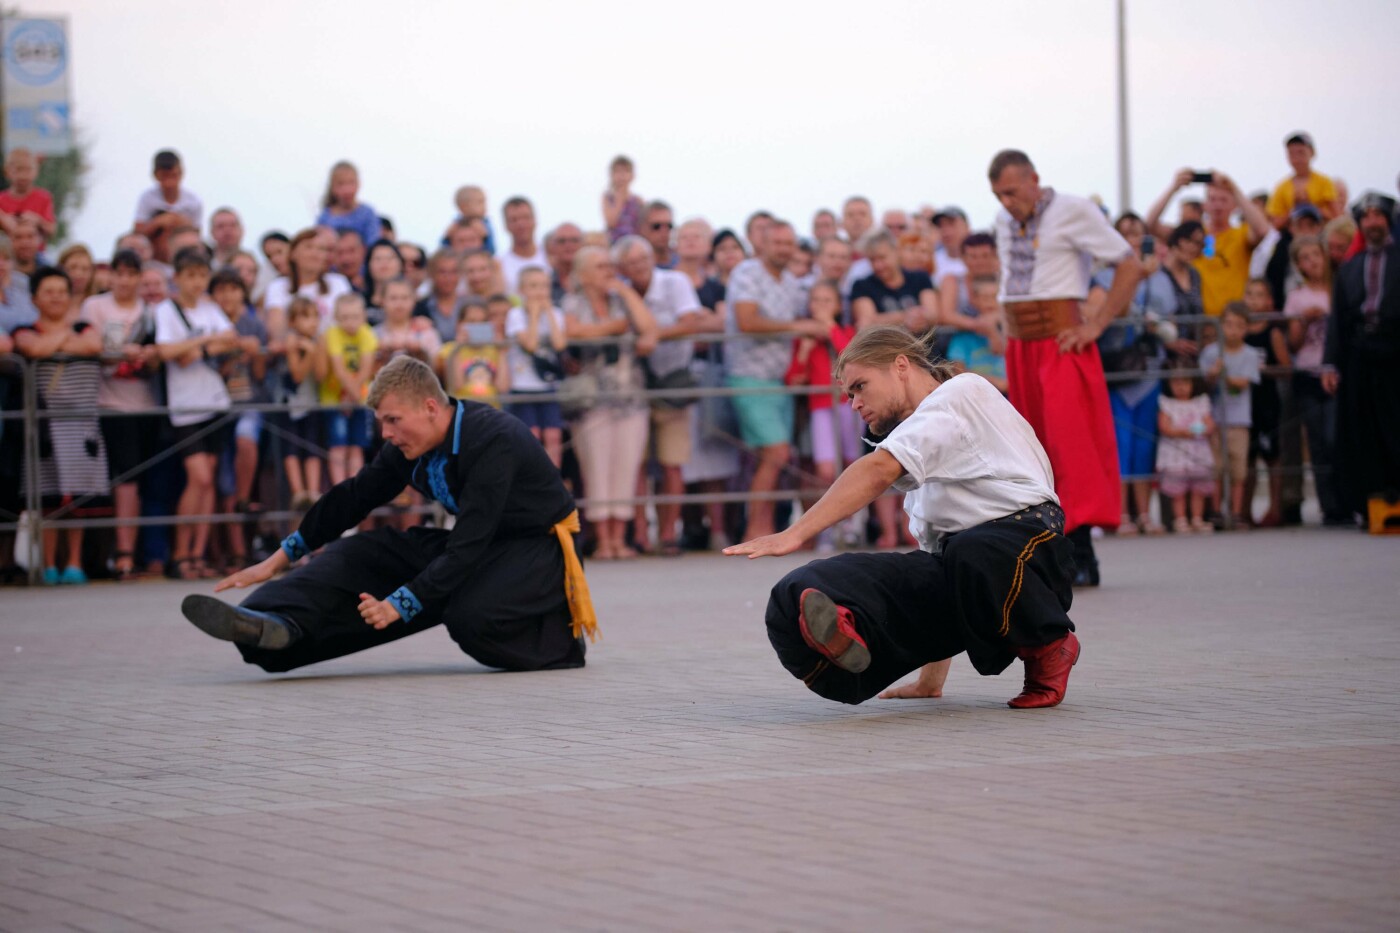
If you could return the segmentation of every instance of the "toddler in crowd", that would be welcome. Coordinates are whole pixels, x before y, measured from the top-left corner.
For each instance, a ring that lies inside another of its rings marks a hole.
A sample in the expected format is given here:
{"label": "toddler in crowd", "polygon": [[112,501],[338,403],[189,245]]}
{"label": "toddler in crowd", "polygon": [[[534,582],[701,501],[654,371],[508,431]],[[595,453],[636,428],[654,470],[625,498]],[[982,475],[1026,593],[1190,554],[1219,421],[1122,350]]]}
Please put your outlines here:
{"label": "toddler in crowd", "polygon": [[10,151],[4,162],[4,174],[9,184],[8,188],[0,193],[0,231],[13,236],[18,218],[27,218],[36,224],[44,241],[52,238],[56,228],[56,222],[52,193],[35,185],[39,170],[38,160],[29,149],[17,148]]}
{"label": "toddler in crowd", "polygon": [[973,330],[959,331],[950,339],[946,357],[967,371],[982,375],[1005,395],[1009,391],[1004,358],[1006,342],[1002,329],[1002,309],[997,296],[999,284],[996,276],[980,276],[973,279],[968,285],[969,301],[979,320],[985,323],[988,336]]}
{"label": "toddler in crowd", "polygon": [[507,356],[510,384],[515,395],[526,397],[512,403],[509,410],[524,422],[541,442],[556,468],[561,464],[563,419],[557,400],[530,400],[530,394],[551,394],[562,373],[558,355],[567,348],[566,323],[562,311],[553,305],[550,273],[537,267],[526,267],[519,276],[522,306],[510,308],[505,321],[505,335],[508,341]]}
{"label": "toddler in crowd", "polygon": [[1243,504],[1244,485],[1248,470],[1251,417],[1251,387],[1261,381],[1261,359],[1259,350],[1244,343],[1249,324],[1249,312],[1244,302],[1232,302],[1223,309],[1220,326],[1223,346],[1215,343],[1205,347],[1201,353],[1200,366],[1205,371],[1208,385],[1217,390],[1216,420],[1225,427],[1225,454],[1229,472],[1231,512],[1238,527],[1247,527]]}
{"label": "toddler in crowd", "polygon": [[363,405],[375,368],[375,357],[378,341],[368,322],[363,296],[353,292],[339,296],[334,303],[334,322],[322,336],[316,375],[320,383],[320,398],[323,405],[339,405],[340,409],[327,413],[326,426],[330,479],[333,485],[357,474],[364,464],[365,453],[372,442],[372,414]]}
{"label": "toddler in crowd", "polygon": [[[829,282],[822,281],[813,285],[809,295],[808,310],[810,317],[828,327],[829,339],[823,342],[806,336],[794,342],[793,356],[785,378],[787,385],[832,386],[834,360],[856,334],[854,326],[838,324],[842,303],[839,287]],[[811,416],[809,420],[813,466],[816,482],[804,498],[809,504],[816,501],[836,478],[838,448],[845,463],[852,463],[863,454],[859,419],[847,403],[834,406],[831,392],[804,396]],[[865,514],[863,510],[856,518],[842,527],[851,544],[858,544]],[[830,528],[815,543],[819,550],[830,550],[833,545]]]}
{"label": "toddler in crowd", "polygon": [[[1174,520],[1173,527],[1176,532],[1210,532],[1214,529],[1204,518],[1206,502],[1215,494],[1215,464],[1210,438],[1215,429],[1210,400],[1204,384],[1199,378],[1174,377],[1164,381],[1158,416],[1159,438],[1156,464],[1161,490],[1173,503]],[[1189,368],[1189,361],[1182,360],[1174,365]]]}
{"label": "toddler in crowd", "polygon": [[603,195],[602,208],[609,244],[615,243],[624,236],[640,233],[643,199],[631,191],[630,187],[635,177],[634,163],[627,156],[619,155],[612,160],[609,169],[609,187]]}
{"label": "toddler in crowd", "polygon": [[489,320],[485,301],[468,298],[462,304],[455,340],[442,347],[438,368],[448,394],[455,398],[475,401],[500,408],[499,395],[510,390],[510,372],[496,343],[501,337]]}
{"label": "toddler in crowd", "polygon": [[371,206],[358,200],[360,181],[356,167],[348,161],[339,161],[332,167],[323,201],[323,208],[316,221],[317,225],[328,227],[336,231],[352,230],[358,233],[363,244],[367,246],[376,243],[381,237],[381,226],[378,214]]}
{"label": "toddler in crowd", "polygon": [[285,368],[282,381],[285,399],[288,403],[286,454],[283,461],[293,509],[306,510],[320,497],[322,472],[319,452],[324,442],[322,427],[325,420],[316,408],[319,401],[319,387],[315,372],[319,343],[320,313],[315,301],[303,296],[295,296],[288,305],[288,330],[285,340]]}
{"label": "toddler in crowd", "polygon": [[455,249],[451,241],[453,229],[469,220],[475,225],[479,225],[482,232],[482,242],[471,247],[477,249],[484,249],[493,256],[496,251],[494,232],[489,215],[486,194],[481,187],[473,185],[459,187],[454,196],[454,202],[458,212],[458,216],[444,236],[442,245]]}

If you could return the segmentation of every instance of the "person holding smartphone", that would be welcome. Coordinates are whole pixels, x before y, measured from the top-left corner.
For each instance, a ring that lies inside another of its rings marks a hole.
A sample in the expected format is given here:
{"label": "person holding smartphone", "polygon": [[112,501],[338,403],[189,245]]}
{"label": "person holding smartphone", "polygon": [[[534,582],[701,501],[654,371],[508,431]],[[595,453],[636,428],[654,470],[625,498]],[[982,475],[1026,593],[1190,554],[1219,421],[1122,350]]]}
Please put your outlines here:
{"label": "person holding smartphone", "polygon": [[[1155,231],[1166,207],[1179,191],[1192,184],[1206,183],[1205,214],[1204,224],[1206,237],[1202,254],[1194,263],[1202,279],[1202,295],[1205,314],[1218,317],[1229,302],[1242,300],[1250,274],[1250,258],[1254,249],[1272,228],[1264,211],[1244,194],[1232,178],[1216,170],[1203,171],[1186,168],[1178,171],[1171,184],[1153,204],[1145,218],[1147,229]],[[1232,227],[1231,220],[1237,210],[1243,215],[1244,223]]]}

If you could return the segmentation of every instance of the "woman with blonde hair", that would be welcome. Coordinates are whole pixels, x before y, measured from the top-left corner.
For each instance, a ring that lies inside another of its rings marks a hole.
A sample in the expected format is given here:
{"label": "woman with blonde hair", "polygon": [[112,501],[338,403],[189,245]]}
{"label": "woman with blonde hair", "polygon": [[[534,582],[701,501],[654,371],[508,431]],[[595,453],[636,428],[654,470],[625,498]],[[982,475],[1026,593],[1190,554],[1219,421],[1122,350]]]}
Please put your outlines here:
{"label": "woman with blonde hair", "polygon": [[636,552],[625,545],[625,527],[632,514],[631,500],[648,441],[649,407],[643,394],[644,378],[637,356],[648,356],[657,344],[657,326],[638,293],[619,277],[606,248],[586,246],[578,250],[573,269],[574,290],[562,302],[568,341],[635,336],[635,341],[575,347],[573,380],[585,382],[597,392],[591,403],[570,413],[573,443],[582,476],[587,504],[584,512],[595,527],[597,539],[596,560],[612,560],[637,557]]}

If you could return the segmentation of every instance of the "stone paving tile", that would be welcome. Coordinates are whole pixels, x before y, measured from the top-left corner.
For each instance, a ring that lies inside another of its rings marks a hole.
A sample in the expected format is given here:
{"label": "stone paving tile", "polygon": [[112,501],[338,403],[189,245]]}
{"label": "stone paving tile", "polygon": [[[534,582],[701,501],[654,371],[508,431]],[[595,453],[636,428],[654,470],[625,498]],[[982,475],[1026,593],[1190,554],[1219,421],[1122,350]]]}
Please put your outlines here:
{"label": "stone paving tile", "polygon": [[458,653],[440,630],[289,676],[268,677],[178,619],[176,584],[0,593],[0,930],[540,930],[976,929],[980,930],[1393,929],[1400,907],[1400,541],[1311,530],[1104,543],[1105,589],[1078,595],[1074,614],[1086,647],[1065,706],[1022,714],[1005,709],[1020,672],[981,679],[959,660],[943,700],[841,707],[810,695],[773,660],[760,621],[769,584],[798,560],[748,562],[701,556],[590,569],[606,636],[583,671],[507,675],[487,671]]}

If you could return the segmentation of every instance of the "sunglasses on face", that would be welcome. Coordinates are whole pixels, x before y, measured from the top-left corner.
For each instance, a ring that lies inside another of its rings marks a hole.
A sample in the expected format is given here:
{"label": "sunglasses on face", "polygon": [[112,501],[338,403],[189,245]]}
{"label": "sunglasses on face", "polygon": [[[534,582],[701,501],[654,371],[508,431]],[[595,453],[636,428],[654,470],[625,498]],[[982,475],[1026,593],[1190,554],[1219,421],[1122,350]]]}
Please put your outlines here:
{"label": "sunglasses on face", "polygon": [[665,222],[654,222],[650,224],[650,229],[654,231],[659,231],[663,229],[672,229],[674,223],[667,221]]}

